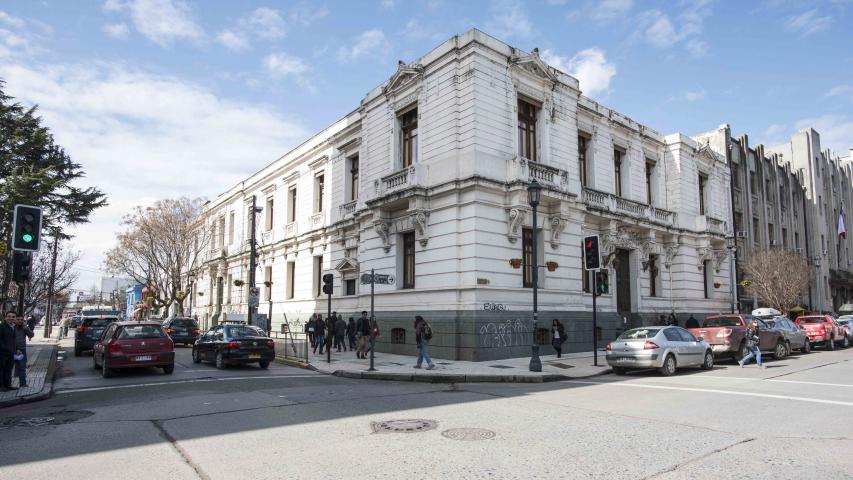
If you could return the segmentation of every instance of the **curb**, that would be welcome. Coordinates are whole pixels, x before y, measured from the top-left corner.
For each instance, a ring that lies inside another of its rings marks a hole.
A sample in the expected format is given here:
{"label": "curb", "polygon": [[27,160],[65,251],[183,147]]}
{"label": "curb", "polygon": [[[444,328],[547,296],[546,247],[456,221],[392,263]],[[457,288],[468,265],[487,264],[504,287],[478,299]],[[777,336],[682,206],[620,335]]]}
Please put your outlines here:
{"label": "curb", "polygon": [[57,356],[59,348],[59,344],[54,344],[51,348],[50,357],[43,386],[40,392],[21,397],[17,397],[12,400],[0,401],[0,408],[44,400],[50,398],[54,392],[54,379],[57,368]]}
{"label": "curb", "polygon": [[315,371],[320,371],[318,369],[309,363],[307,363],[287,358],[277,356],[273,359],[277,363],[299,368]]}
{"label": "curb", "polygon": [[356,379],[432,383],[542,383],[569,380],[573,378],[560,374],[534,375],[495,375],[473,374],[469,375],[461,374],[415,374],[336,370],[331,375],[339,377]]}

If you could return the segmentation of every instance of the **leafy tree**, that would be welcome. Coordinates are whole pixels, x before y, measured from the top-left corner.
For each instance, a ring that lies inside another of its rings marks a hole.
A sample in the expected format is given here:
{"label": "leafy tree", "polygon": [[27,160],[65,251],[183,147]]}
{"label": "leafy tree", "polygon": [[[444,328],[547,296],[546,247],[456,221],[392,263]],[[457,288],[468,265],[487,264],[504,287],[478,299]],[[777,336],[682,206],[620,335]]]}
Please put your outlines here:
{"label": "leafy tree", "polygon": [[776,309],[784,314],[799,303],[802,294],[807,291],[814,279],[814,272],[803,255],[783,249],[771,249],[757,252],[751,255],[745,265],[744,269],[745,277],[751,284],[746,288],[766,305]]}

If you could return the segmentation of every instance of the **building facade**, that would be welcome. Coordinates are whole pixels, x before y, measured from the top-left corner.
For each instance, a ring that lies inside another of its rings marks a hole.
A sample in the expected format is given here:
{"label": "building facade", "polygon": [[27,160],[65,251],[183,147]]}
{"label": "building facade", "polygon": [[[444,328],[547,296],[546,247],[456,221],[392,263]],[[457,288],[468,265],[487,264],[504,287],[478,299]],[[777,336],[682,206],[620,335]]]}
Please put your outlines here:
{"label": "building facade", "polygon": [[[360,274],[372,272],[394,276],[393,285],[375,285],[375,313],[382,329],[378,350],[414,354],[413,316],[420,313],[433,325],[432,353],[438,358],[482,360],[529,355],[532,342],[549,344],[551,319],[560,319],[568,331],[568,351],[589,350],[592,346],[592,279],[582,269],[582,240],[585,235],[599,234],[610,289],[597,299],[599,337],[604,343],[628,327],[657,323],[673,310],[681,318],[731,311],[733,294],[727,236],[733,236],[728,156],[712,145],[681,134],[663,135],[582,95],[576,79],[545,64],[536,52],[522,52],[475,29],[451,39],[409,65],[401,62],[396,73],[362,99],[357,109],[206,205],[203,222],[213,235],[207,260],[195,276],[193,310],[207,327],[232,313],[247,312],[248,246],[251,198],[264,210],[256,216],[259,251],[256,278],[261,290],[260,313],[270,312],[274,331],[286,324],[298,331],[311,314],[326,311],[326,298],[321,291],[323,273],[334,273],[332,308],[347,318],[370,308],[370,285],[360,284]],[[535,225],[525,189],[534,178],[544,186]],[[538,285],[539,324],[533,324],[531,312],[534,263],[540,265]],[[521,268],[513,268],[510,259],[522,259]]]}

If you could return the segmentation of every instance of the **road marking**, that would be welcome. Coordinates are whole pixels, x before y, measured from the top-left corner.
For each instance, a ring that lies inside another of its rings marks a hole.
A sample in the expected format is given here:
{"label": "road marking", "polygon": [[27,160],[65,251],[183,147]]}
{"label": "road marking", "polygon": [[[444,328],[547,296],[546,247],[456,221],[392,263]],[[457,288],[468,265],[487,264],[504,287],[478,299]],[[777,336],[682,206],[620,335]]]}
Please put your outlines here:
{"label": "road marking", "polygon": [[695,376],[688,379],[699,378],[703,379],[726,380],[743,380],[760,381],[780,383],[805,384],[808,385],[831,386],[844,387],[853,388],[853,384],[826,383],[822,382],[799,381],[789,380],[780,380],[772,378],[767,379],[743,377],[724,377],[702,376]]}
{"label": "road marking", "polygon": [[214,378],[194,379],[175,381],[120,385],[97,387],[91,387],[62,390],[57,390],[56,395],[84,392],[145,387],[151,386],[174,385],[179,384],[226,381],[256,379],[271,379],[294,378],[320,378],[324,376],[316,375],[286,375],[264,376],[254,376],[232,377]]}
{"label": "road marking", "polygon": [[568,380],[564,383],[592,385],[599,385],[619,387],[627,387],[657,389],[692,392],[713,393],[728,395],[745,396],[749,396],[763,398],[768,398],[826,404],[846,406],[853,407],[853,402],[848,402],[822,399],[781,395],[757,393],[731,391],[714,389],[679,387],[653,385],[634,383],[604,382],[573,380]]}

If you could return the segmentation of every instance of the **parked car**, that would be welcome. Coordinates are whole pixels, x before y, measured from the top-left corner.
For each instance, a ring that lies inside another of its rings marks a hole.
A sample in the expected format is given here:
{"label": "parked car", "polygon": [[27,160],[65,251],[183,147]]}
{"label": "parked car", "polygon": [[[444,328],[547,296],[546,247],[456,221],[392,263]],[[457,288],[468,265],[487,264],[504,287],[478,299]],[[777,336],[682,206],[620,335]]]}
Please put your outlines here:
{"label": "parked car", "polygon": [[84,316],[75,331],[74,346],[74,356],[81,356],[84,351],[92,350],[96,342],[109,324],[119,321],[119,317],[112,315],[98,315],[100,316],[90,317]]}
{"label": "parked car", "polygon": [[762,351],[772,352],[774,359],[783,359],[788,353],[786,340],[781,331],[771,328],[761,320],[746,314],[726,314],[706,317],[702,327],[688,330],[696,337],[702,337],[711,347],[716,356],[731,356],[738,361],[748,354],[745,339],[746,326],[754,319],[759,322],[759,336],[760,340],[759,347]]}
{"label": "parked car", "polygon": [[844,315],[836,319],[837,323],[845,329],[845,333],[850,343],[853,343],[853,315]]}
{"label": "parked car", "polygon": [[175,344],[179,343],[188,346],[193,345],[200,335],[200,330],[198,324],[193,318],[187,317],[174,317],[164,321],[163,326],[166,332],[172,339]]}
{"label": "parked car", "polygon": [[274,341],[267,336],[266,332],[255,326],[235,324],[226,324],[213,327],[200,337],[193,346],[192,356],[195,363],[206,361],[214,362],[217,368],[222,369],[231,364],[237,364],[258,363],[261,369],[266,369],[275,358],[275,348]]}
{"label": "parked car", "polygon": [[688,331],[680,327],[672,326],[652,326],[632,329],[624,332],[606,346],[606,360],[617,375],[623,375],[627,369],[646,368],[657,368],[662,375],[667,376],[673,375],[678,367],[697,366],[703,369],[712,369],[714,364],[714,355],[710,346],[700,338],[697,338]]}
{"label": "parked car", "polygon": [[836,343],[847,349],[850,344],[850,340],[845,334],[844,328],[840,326],[832,316],[823,314],[817,315],[804,315],[797,317],[796,323],[804,328],[812,344],[821,344],[828,350],[835,350]]}
{"label": "parked car", "polygon": [[172,341],[158,322],[149,322],[124,321],[111,324],[103,333],[94,346],[93,353],[93,368],[102,370],[102,376],[106,378],[112,376],[113,372],[118,369],[149,367],[162,368],[165,374],[172,374],[174,370],[174,345]]}
{"label": "parked car", "polygon": [[778,329],[785,338],[789,355],[794,348],[804,353],[811,352],[811,343],[807,334],[801,327],[797,326],[794,322],[783,316],[779,316],[771,319],[763,320],[768,327]]}

